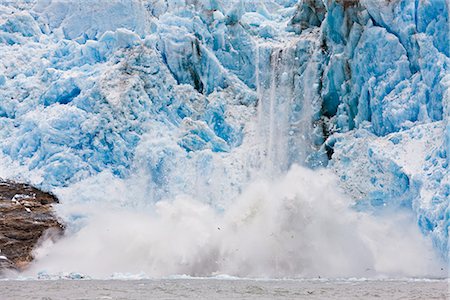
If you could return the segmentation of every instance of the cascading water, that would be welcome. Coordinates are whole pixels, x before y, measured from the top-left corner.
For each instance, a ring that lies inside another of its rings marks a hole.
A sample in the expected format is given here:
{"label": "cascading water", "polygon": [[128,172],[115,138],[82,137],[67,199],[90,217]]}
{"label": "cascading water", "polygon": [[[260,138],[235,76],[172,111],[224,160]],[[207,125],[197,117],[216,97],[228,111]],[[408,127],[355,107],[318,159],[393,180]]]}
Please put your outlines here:
{"label": "cascading water", "polygon": [[259,101],[258,111],[259,127],[259,131],[262,147],[262,168],[267,172],[274,172],[276,176],[283,172],[287,171],[290,164],[289,150],[287,146],[289,142],[289,136],[292,135],[290,120],[290,114],[292,111],[292,103],[295,97],[293,85],[293,81],[295,66],[291,65],[293,56],[296,54],[293,48],[272,46],[272,44],[267,44],[258,46],[257,81],[257,85]]}
{"label": "cascading water", "polygon": [[319,39],[319,33],[315,32],[301,37],[293,37],[285,42],[275,43],[264,42],[257,46],[257,89],[259,102],[258,109],[258,126],[261,149],[261,168],[273,177],[283,174],[294,164],[309,166],[323,165],[324,158],[319,156],[319,146],[323,143],[322,130],[319,122],[319,115],[321,103],[319,94],[320,80],[320,67],[318,63],[320,54]]}

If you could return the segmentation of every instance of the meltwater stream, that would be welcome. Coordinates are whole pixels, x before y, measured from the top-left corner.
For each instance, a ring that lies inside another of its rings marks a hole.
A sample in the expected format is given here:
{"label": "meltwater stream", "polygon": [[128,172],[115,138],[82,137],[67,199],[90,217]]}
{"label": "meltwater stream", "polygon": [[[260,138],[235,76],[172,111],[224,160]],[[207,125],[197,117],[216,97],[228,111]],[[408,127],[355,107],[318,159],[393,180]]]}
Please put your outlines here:
{"label": "meltwater stream", "polygon": [[[146,276],[154,278],[185,274],[191,276],[209,277],[223,274],[251,278],[378,277],[438,277],[445,276],[445,269],[435,254],[430,241],[421,234],[415,225],[413,216],[405,212],[394,212],[376,217],[351,209],[352,200],[340,190],[336,177],[331,171],[322,169],[313,170],[297,164],[308,165],[307,160],[316,150],[314,134],[316,82],[307,82],[306,78],[317,78],[314,56],[318,44],[317,36],[312,34],[309,41],[301,40],[284,44],[263,44],[259,47],[257,79],[259,99],[258,115],[259,140],[262,144],[260,168],[249,184],[242,183],[242,193],[221,211],[212,204],[202,201],[201,195],[180,195],[147,205],[145,190],[145,171],[137,170],[138,175],[122,180],[99,175],[97,180],[87,180],[71,187],[60,190],[63,205],[59,210],[60,215],[71,221],[67,235],[55,243],[47,239],[35,252],[36,262],[22,275],[29,276],[47,276],[77,272],[95,278]],[[75,200],[81,189],[91,191],[92,196],[101,200],[81,204]],[[124,195],[110,187],[119,182],[126,187]],[[212,193],[216,186],[214,182],[201,191],[205,194]],[[113,205],[110,199],[120,199],[120,205]],[[141,205],[126,205],[138,201]],[[178,169],[178,175],[182,176],[184,171]],[[221,184],[229,179],[223,178]]]}

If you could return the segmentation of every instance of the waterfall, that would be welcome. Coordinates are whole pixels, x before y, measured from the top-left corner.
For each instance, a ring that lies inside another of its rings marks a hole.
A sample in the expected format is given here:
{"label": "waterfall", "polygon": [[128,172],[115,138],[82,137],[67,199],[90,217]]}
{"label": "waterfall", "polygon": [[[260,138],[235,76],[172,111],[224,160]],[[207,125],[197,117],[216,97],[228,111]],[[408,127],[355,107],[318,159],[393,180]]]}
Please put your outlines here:
{"label": "waterfall", "polygon": [[[289,65],[293,50],[292,48],[274,47],[270,44],[258,46],[257,79],[257,85],[259,102],[258,107],[259,132],[261,140],[262,168],[267,171],[272,171],[278,173],[288,170],[289,160],[288,156],[289,150],[286,146],[288,144],[289,124],[289,115],[292,99],[293,101],[293,76],[294,70]],[[260,66],[262,61],[265,67]]]}
{"label": "waterfall", "polygon": [[323,141],[319,116],[321,101],[319,88],[320,76],[320,68],[318,64],[320,52],[318,35],[307,35],[276,44],[266,42],[258,45],[257,50],[256,76],[258,97],[259,101],[258,110],[261,168],[267,175],[276,176],[286,172],[292,164],[315,166],[321,157],[313,154],[318,153],[320,145]]}

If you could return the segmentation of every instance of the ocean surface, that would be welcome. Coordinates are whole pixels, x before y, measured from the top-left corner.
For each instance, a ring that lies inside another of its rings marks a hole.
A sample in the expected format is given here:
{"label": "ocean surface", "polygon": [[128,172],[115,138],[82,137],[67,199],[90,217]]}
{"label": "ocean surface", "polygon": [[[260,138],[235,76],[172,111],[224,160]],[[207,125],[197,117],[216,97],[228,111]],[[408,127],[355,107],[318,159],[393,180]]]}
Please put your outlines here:
{"label": "ocean surface", "polygon": [[41,300],[72,299],[227,299],[376,299],[449,299],[449,280],[344,280],[340,281],[318,280],[232,280],[210,279],[171,279],[169,280],[34,280],[15,281],[17,280],[0,281],[0,299],[5,300],[37,299]]}

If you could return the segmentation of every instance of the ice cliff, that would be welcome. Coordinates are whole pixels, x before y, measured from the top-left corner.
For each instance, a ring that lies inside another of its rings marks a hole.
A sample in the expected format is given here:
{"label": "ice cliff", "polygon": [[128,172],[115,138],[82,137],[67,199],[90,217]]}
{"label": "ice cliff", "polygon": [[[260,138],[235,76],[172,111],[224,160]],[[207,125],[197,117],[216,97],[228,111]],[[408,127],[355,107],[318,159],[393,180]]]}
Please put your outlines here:
{"label": "ice cliff", "polygon": [[[330,168],[338,175],[345,190],[354,198],[354,209],[381,214],[387,211],[412,210],[423,233],[430,236],[444,258],[448,255],[450,181],[448,171],[450,144],[450,75],[449,6],[446,0],[307,0],[228,1],[210,0],[72,1],[40,0],[17,1],[0,0],[0,175],[11,179],[20,178],[49,190],[60,191],[83,182],[107,179],[114,184],[136,178],[149,203],[183,194],[193,195],[219,209],[225,208],[252,178],[285,172],[293,164]],[[80,200],[92,201],[91,196],[80,194]]]}

